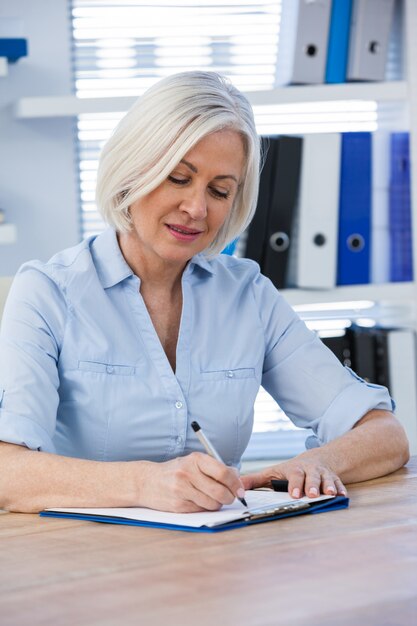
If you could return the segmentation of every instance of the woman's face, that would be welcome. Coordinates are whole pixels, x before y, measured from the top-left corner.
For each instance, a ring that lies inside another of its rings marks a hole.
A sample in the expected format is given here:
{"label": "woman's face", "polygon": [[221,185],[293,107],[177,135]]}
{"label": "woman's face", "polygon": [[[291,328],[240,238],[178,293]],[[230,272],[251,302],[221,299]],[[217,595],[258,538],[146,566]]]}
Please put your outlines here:
{"label": "woman's face", "polygon": [[183,267],[191,257],[208,247],[214,239],[230,211],[240,183],[245,161],[243,140],[237,132],[229,129],[216,132],[203,138],[188,152],[163,183],[146,196],[133,203],[130,208],[132,231],[121,239],[129,238],[129,250],[141,259],[156,263],[165,262]]}

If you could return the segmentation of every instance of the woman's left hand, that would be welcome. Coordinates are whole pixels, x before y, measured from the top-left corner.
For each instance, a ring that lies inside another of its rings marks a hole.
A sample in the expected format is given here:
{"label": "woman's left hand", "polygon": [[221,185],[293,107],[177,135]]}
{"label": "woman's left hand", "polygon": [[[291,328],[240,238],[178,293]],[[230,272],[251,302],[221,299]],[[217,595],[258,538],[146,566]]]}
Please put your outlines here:
{"label": "woman's left hand", "polygon": [[271,479],[288,480],[288,491],[293,498],[299,498],[305,495],[314,498],[321,494],[330,495],[347,495],[347,490],[341,480],[332,470],[327,464],[315,456],[309,459],[307,452],[303,454],[294,458],[276,465],[266,468],[257,474],[242,475],[241,480],[245,489],[253,489],[261,487],[271,487]]}

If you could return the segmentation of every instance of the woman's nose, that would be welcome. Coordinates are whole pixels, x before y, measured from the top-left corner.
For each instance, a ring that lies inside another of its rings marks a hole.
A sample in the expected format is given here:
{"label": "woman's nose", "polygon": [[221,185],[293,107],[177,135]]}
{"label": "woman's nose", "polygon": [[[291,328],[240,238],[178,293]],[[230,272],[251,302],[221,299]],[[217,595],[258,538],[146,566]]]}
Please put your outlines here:
{"label": "woman's nose", "polygon": [[206,218],[207,212],[207,204],[205,191],[200,190],[196,189],[192,190],[189,189],[183,198],[180,205],[180,209],[188,213],[192,219],[197,220],[201,220]]}

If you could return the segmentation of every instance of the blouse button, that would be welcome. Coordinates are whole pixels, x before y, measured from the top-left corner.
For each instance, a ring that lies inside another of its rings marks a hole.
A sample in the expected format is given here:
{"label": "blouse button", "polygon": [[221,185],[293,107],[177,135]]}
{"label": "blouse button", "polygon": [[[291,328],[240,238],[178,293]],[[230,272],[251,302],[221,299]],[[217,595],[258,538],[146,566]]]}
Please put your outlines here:
{"label": "blouse button", "polygon": [[108,365],[106,368],[107,373],[109,373],[109,374],[113,373],[114,369],[113,366]]}
{"label": "blouse button", "polygon": [[234,375],[233,371],[229,370],[227,373],[227,377],[231,378],[235,376]]}
{"label": "blouse button", "polygon": [[181,409],[183,405],[184,404],[180,401],[178,401],[175,403],[175,407],[178,409]]}

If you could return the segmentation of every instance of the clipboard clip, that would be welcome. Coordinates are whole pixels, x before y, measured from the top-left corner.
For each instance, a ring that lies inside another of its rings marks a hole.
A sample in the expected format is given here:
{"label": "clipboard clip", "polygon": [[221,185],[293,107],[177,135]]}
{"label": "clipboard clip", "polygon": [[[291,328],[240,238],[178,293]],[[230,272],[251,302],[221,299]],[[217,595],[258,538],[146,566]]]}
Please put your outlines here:
{"label": "clipboard clip", "polygon": [[265,509],[252,510],[245,519],[249,521],[272,517],[280,514],[297,511],[304,510],[310,508],[310,504],[307,502],[292,502],[284,505],[280,505],[276,507]]}

